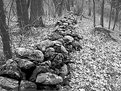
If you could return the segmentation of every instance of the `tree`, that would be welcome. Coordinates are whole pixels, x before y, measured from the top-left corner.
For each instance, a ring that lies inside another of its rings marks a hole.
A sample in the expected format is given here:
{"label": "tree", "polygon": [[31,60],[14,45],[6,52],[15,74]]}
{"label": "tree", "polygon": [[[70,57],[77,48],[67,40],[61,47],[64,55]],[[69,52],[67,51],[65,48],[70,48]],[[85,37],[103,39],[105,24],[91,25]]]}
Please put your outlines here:
{"label": "tree", "polygon": [[116,5],[115,9],[116,9],[114,22],[113,29],[114,30],[117,22],[118,20],[119,8],[120,3],[119,0],[116,1]]}
{"label": "tree", "polygon": [[[20,28],[24,28],[24,30],[26,26],[26,30],[27,29],[26,25],[27,26],[29,22],[28,9],[28,5],[26,4],[28,4],[27,0],[16,0],[17,13],[18,19],[19,24]],[[30,0],[28,0],[28,1],[29,1]]]}
{"label": "tree", "polygon": [[8,28],[6,24],[6,17],[4,11],[4,7],[3,0],[0,0],[0,28],[1,36],[3,44],[3,49],[4,55],[6,60],[12,58],[12,55],[10,43],[10,39],[9,34],[7,30]]}
{"label": "tree", "polygon": [[70,7],[71,3],[70,0],[66,0],[66,5],[67,11],[70,11]]}
{"label": "tree", "polygon": [[101,15],[100,20],[100,24],[103,28],[104,24],[104,0],[102,0],[101,9]]}
{"label": "tree", "polygon": [[96,23],[95,25],[96,20],[95,9],[95,0],[93,0],[93,19],[94,21],[92,22],[95,24],[93,24],[95,28]]}
{"label": "tree", "polygon": [[111,6],[109,19],[109,23],[108,28],[110,29],[111,22],[111,18],[112,10],[112,3],[113,5],[112,1],[113,0],[111,0],[110,4]]}
{"label": "tree", "polygon": [[82,0],[81,5],[81,11],[80,12],[81,16],[80,20],[82,20],[83,12],[84,4],[84,0]]}
{"label": "tree", "polygon": [[81,14],[81,18],[79,19],[82,19],[83,14],[82,16],[84,5],[84,0],[76,0],[76,5],[74,11],[75,15],[80,16]]}
{"label": "tree", "polygon": [[36,27],[40,27],[38,26],[42,27],[46,27],[45,26],[43,22],[42,17],[44,15],[43,4],[43,0],[31,0],[30,3],[31,1],[30,12],[30,23]]}
{"label": "tree", "polygon": [[64,6],[64,0],[60,0],[60,2],[58,4],[57,10],[58,12],[57,11],[58,16],[62,16],[62,14]]}
{"label": "tree", "polygon": [[89,10],[88,15],[89,16],[91,16],[91,0],[88,0],[88,12]]}

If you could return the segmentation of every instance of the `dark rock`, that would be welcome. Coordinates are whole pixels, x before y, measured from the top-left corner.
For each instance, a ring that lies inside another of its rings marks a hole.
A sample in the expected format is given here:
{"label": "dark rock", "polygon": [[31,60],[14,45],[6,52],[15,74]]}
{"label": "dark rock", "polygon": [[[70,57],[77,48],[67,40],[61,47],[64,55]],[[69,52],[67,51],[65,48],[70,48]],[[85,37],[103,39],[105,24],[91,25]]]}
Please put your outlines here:
{"label": "dark rock", "polygon": [[53,60],[57,53],[56,53],[54,48],[49,48],[49,49],[45,51],[45,55],[44,56],[45,58],[43,59],[47,60],[51,60],[49,61]]}
{"label": "dark rock", "polygon": [[45,85],[49,84],[52,85],[62,83],[60,82],[64,82],[63,81],[62,77],[55,75],[57,74],[48,73],[50,72],[46,73],[42,73],[37,76],[36,82],[38,83],[47,84]]}
{"label": "dark rock", "polygon": [[27,71],[34,69],[36,67],[35,64],[27,59],[23,59],[18,58],[14,59],[17,61],[18,65],[18,66],[21,70],[26,72]]}
{"label": "dark rock", "polygon": [[56,44],[54,47],[55,51],[58,53],[68,54],[68,52],[64,46],[62,45]]}
{"label": "dark rock", "polygon": [[[4,89],[8,91],[11,90],[15,88],[18,88],[18,81],[13,79],[8,78],[0,76],[0,86],[3,90]],[[1,88],[0,91],[2,91]]]}
{"label": "dark rock", "polygon": [[28,80],[33,72],[33,71],[36,67],[36,65],[32,62],[27,59],[23,59],[17,58],[15,60],[17,61],[18,65],[18,66],[21,70],[23,78],[24,79]]}
{"label": "dark rock", "polygon": [[82,49],[81,45],[78,41],[74,41],[73,40],[72,45],[74,49],[74,50],[79,51],[81,50],[79,49]]}
{"label": "dark rock", "polygon": [[33,72],[29,80],[34,82],[35,81],[38,74],[41,73],[49,72],[50,71],[49,66],[45,65],[47,66],[44,65],[44,66],[39,65],[41,66],[37,66],[35,70]]}
{"label": "dark rock", "polygon": [[21,78],[21,71],[18,67],[17,63],[11,59],[10,59],[5,63],[7,64],[2,65],[0,68],[0,76],[8,77],[18,80],[22,79]]}
{"label": "dark rock", "polygon": [[57,53],[57,54],[53,60],[52,61],[52,68],[55,67],[60,68],[61,65],[64,59],[64,57],[62,53]]}
{"label": "dark rock", "polygon": [[65,44],[65,46],[66,50],[70,53],[71,52],[73,52],[73,48],[72,44]]}

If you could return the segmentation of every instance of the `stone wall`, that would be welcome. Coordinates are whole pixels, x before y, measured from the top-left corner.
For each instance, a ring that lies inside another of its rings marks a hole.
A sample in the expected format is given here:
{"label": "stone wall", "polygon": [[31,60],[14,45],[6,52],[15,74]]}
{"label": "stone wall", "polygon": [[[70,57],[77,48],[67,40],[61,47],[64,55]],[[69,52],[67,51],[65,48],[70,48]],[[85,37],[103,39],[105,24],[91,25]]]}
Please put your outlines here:
{"label": "stone wall", "polygon": [[16,48],[15,52],[16,56],[15,58],[10,59],[5,62],[7,63],[1,66],[3,67],[0,67],[0,91],[12,90],[13,91],[27,91],[27,89],[36,89],[44,91],[49,90],[53,91],[58,90],[62,87],[68,85],[69,87],[69,79],[71,79],[70,68],[69,64],[74,63],[72,62],[70,54],[73,52],[78,51],[82,48],[79,41],[82,39],[75,31],[75,25],[77,24],[77,20],[75,18],[72,14],[67,15],[69,16],[64,17],[55,24],[55,30],[45,39],[38,44],[36,44],[30,48]]}

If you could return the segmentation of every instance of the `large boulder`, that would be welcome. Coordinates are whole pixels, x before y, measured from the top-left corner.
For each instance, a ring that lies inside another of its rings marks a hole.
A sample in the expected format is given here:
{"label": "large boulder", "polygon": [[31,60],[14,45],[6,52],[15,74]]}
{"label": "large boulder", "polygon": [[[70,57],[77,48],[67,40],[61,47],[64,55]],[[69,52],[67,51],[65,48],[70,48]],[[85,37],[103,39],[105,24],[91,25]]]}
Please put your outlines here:
{"label": "large boulder", "polygon": [[35,81],[38,74],[47,72],[51,71],[50,70],[48,65],[40,66],[42,65],[36,67],[36,68],[33,72],[29,80],[34,82]]}
{"label": "large boulder", "polygon": [[53,60],[52,61],[52,68],[56,67],[59,68],[60,68],[61,65],[64,59],[64,57],[62,53],[57,53]]}
{"label": "large boulder", "polygon": [[5,89],[3,91],[9,91],[15,88],[18,88],[18,81],[13,79],[8,78],[0,76],[0,86],[1,88],[0,91],[2,91],[1,89]]}
{"label": "large boulder", "polygon": [[48,72],[46,73],[42,73],[37,76],[36,81],[37,83],[41,83],[47,85],[48,84],[52,85],[61,83],[62,81],[63,83],[63,78],[55,74],[53,74]]}
{"label": "large boulder", "polygon": [[43,62],[44,58],[44,55],[41,51],[32,49],[27,48],[29,49],[25,48],[17,48],[15,52],[16,56],[22,58],[26,58],[30,60],[35,61]]}
{"label": "large boulder", "polygon": [[49,46],[53,46],[53,42],[51,40],[47,39],[48,40],[44,40],[40,42],[40,43],[35,45],[35,48],[42,51],[43,52],[45,52],[46,48],[51,47]]}
{"label": "large boulder", "polygon": [[18,67],[21,69],[21,73],[23,77],[23,79],[27,79],[25,80],[29,79],[33,71],[36,67],[36,65],[32,62],[27,59],[23,59],[17,58],[14,60],[18,63]]}
{"label": "large boulder", "polygon": [[10,59],[8,60],[7,60],[6,64],[2,65],[0,68],[0,76],[2,76],[12,78],[18,80],[22,79],[21,71],[18,67],[18,65],[14,60]]}
{"label": "large boulder", "polygon": [[15,61],[17,62],[18,66],[21,70],[26,72],[27,71],[34,69],[36,67],[35,64],[27,59],[16,58]]}

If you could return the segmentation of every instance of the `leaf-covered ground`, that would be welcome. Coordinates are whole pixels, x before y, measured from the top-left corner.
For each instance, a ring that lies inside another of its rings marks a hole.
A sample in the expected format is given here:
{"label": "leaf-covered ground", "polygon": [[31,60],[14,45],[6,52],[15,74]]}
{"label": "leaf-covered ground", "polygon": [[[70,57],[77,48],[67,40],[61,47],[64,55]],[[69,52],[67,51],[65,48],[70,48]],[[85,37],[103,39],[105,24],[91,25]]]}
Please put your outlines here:
{"label": "leaf-covered ground", "polygon": [[94,23],[85,20],[80,23],[77,30],[78,31],[80,35],[82,35],[84,39],[81,42],[83,49],[79,52],[73,54],[75,63],[71,65],[73,69],[72,74],[73,74],[70,85],[72,86],[72,87],[71,91],[121,91],[121,45],[119,42],[115,42],[110,40],[109,41],[105,41],[104,42],[105,38],[97,36],[93,36],[91,33],[92,29],[92,24]]}

